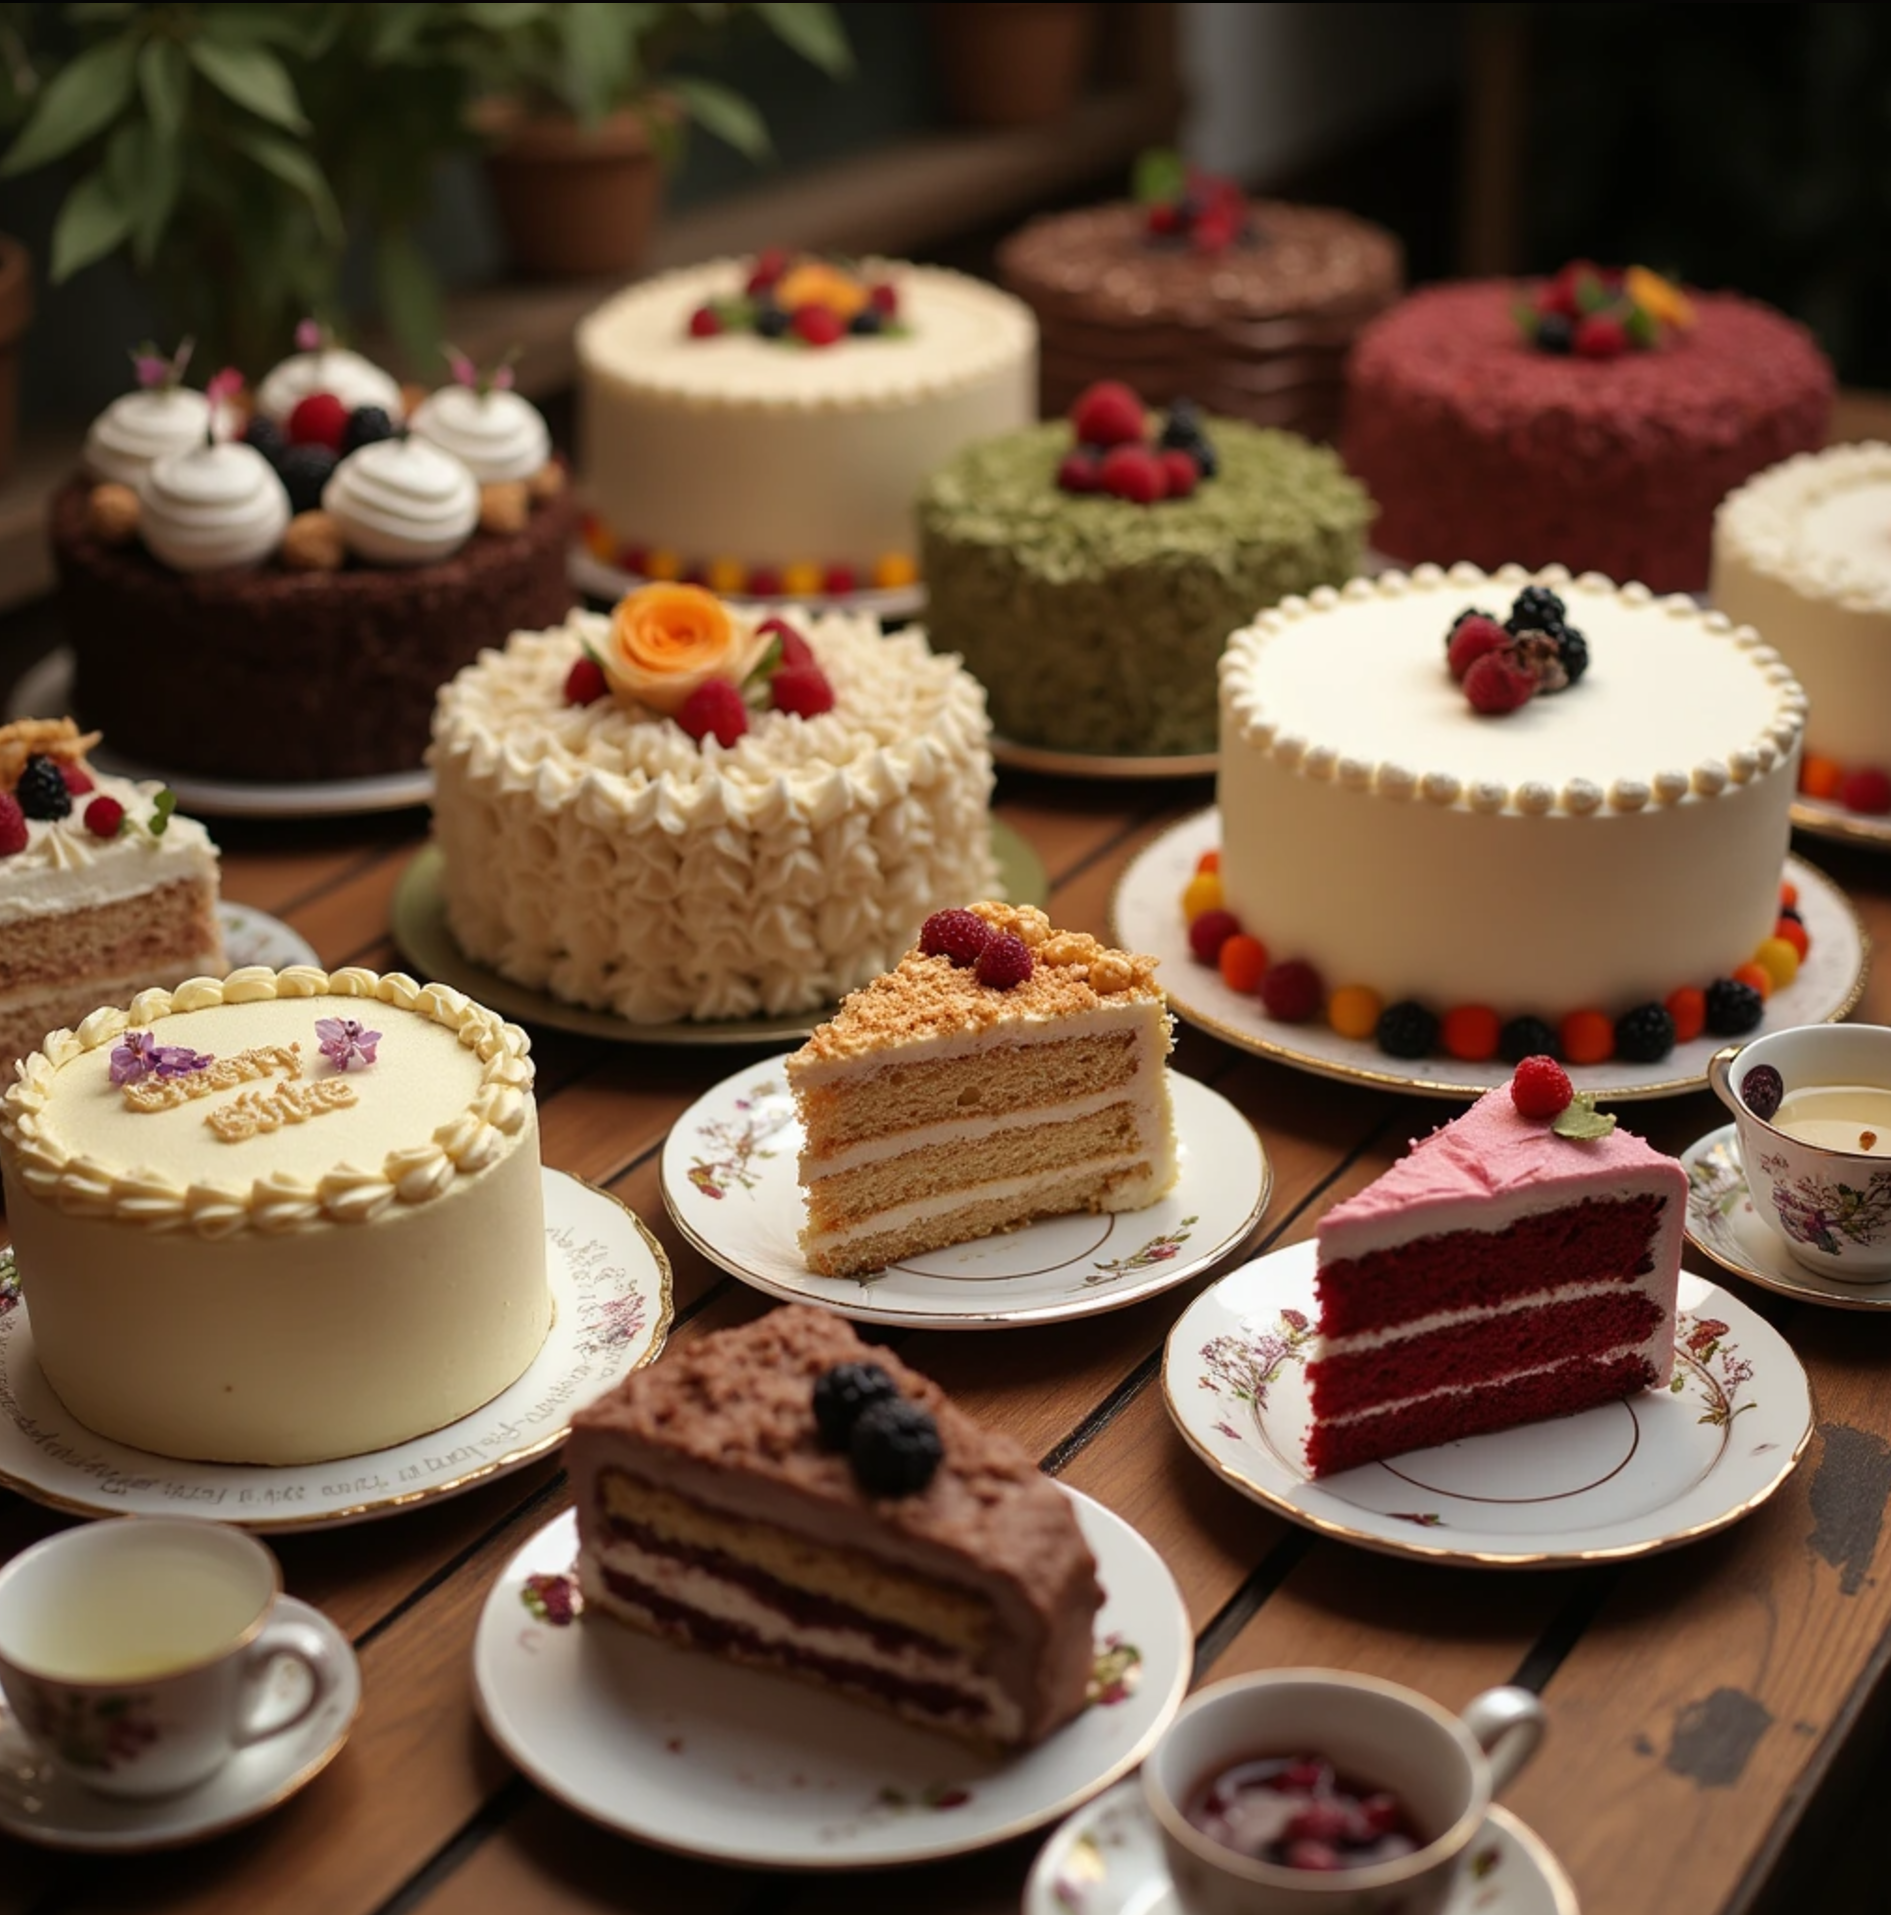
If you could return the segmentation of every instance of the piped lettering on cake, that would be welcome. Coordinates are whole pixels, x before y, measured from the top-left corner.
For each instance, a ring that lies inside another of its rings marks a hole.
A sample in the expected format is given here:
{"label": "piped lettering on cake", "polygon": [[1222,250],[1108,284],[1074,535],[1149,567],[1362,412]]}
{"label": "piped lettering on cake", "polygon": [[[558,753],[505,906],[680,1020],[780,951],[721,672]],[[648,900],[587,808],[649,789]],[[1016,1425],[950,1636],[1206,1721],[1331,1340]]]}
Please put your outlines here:
{"label": "piped lettering on cake", "polygon": [[235,1143],[342,1108],[351,1107],[358,1102],[354,1087],[344,1077],[334,1076],[311,1083],[285,1083],[268,1092],[250,1091],[205,1116],[205,1123],[222,1142]]}
{"label": "piped lettering on cake", "polygon": [[194,1063],[169,1066],[159,1061],[136,1079],[119,1076],[119,1050],[113,1052],[113,1081],[122,1085],[125,1107],[143,1113],[163,1111],[278,1072],[289,1078],[300,1078],[303,1067],[297,1043],[253,1048],[219,1060],[176,1047],[151,1047],[146,1033],[128,1033],[128,1040],[145,1040],[146,1056],[194,1058]]}

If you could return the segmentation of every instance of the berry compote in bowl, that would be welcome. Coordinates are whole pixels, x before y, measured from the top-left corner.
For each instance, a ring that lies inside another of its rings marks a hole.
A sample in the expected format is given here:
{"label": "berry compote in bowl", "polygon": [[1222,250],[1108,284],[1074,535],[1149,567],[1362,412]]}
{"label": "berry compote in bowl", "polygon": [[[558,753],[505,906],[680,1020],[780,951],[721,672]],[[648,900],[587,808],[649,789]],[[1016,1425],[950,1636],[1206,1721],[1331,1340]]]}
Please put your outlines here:
{"label": "berry compote in bowl", "polygon": [[1163,1842],[1177,1902],[1186,1915],[1391,1915],[1439,1915],[1453,1890],[1462,1858],[1483,1826],[1492,1795],[1524,1766],[1540,1742],[1545,1717],[1536,1696],[1514,1687],[1488,1690],[1457,1716],[1419,1693],[1375,1678],[1318,1669],[1280,1669],[1207,1687],[1186,1703],[1143,1767],[1144,1791]]}

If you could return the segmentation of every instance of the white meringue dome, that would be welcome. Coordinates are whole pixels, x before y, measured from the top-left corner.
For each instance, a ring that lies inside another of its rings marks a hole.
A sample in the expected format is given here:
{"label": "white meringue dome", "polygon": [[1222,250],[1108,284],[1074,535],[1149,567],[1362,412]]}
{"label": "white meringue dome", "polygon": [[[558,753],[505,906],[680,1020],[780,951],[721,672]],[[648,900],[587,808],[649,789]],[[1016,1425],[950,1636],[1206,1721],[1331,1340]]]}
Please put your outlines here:
{"label": "white meringue dome", "polygon": [[203,393],[180,387],[136,390],[113,400],[91,425],[85,441],[83,465],[93,480],[110,481],[136,488],[154,461],[170,454],[184,452],[207,441],[211,403]]}
{"label": "white meringue dome", "polygon": [[550,455],[549,432],[539,410],[513,390],[493,390],[483,394],[468,386],[450,385],[435,391],[414,411],[410,430],[462,462],[481,485],[529,478],[545,465]]}
{"label": "white meringue dome", "polygon": [[275,552],[291,515],[289,497],[280,479],[263,455],[244,443],[200,444],[153,461],[138,487],[140,506],[139,530],[146,546],[160,563],[183,573],[255,567]]}
{"label": "white meringue dome", "polygon": [[258,409],[277,424],[283,424],[300,400],[320,391],[334,394],[350,411],[362,406],[380,406],[398,421],[402,411],[399,385],[389,374],[358,353],[346,348],[333,347],[294,355],[275,366],[257,386],[255,398]]}
{"label": "white meringue dome", "polygon": [[479,485],[465,465],[422,438],[388,439],[364,446],[339,462],[323,490],[322,507],[336,522],[351,553],[366,562],[388,566],[419,565],[446,558],[466,543],[479,523]]}

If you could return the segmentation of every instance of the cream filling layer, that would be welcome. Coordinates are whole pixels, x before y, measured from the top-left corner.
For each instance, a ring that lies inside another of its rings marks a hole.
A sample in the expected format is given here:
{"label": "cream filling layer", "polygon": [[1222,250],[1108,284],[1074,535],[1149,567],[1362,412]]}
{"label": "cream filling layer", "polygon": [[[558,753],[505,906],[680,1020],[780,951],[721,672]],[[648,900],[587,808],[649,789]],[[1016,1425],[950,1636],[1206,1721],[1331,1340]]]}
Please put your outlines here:
{"label": "cream filling layer", "polygon": [[1534,1311],[1550,1304],[1630,1293],[1644,1295],[1661,1307],[1664,1303],[1659,1280],[1653,1272],[1632,1282],[1601,1279],[1558,1285],[1491,1305],[1434,1313],[1392,1327],[1316,1339],[1312,1359],[1373,1351],[1454,1328]]}
{"label": "cream filling layer", "polygon": [[1416,1405],[1454,1396],[1469,1396],[1494,1387],[1553,1373],[1575,1363],[1608,1363],[1628,1355],[1643,1354],[1660,1370],[1659,1351],[1661,1332],[1659,1325],[1655,1335],[1647,1339],[1626,1343],[1598,1352],[1582,1352],[1464,1384],[1448,1384],[1347,1413],[1318,1419],[1327,1428],[1359,1423]]}

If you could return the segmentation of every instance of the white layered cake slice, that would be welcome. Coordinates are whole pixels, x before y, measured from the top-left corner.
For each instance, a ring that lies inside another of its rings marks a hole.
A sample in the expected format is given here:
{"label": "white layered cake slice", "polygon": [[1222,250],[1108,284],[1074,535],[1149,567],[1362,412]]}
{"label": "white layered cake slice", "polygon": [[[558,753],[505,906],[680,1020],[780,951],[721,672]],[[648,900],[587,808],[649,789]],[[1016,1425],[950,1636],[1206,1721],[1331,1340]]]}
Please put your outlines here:
{"label": "white layered cake slice", "polygon": [[805,1135],[799,1164],[808,1217],[800,1241],[810,1269],[826,1277],[860,1274],[910,1256],[1062,1213],[1134,1210],[1154,1202],[1173,1185],[1178,1166],[1166,1074],[1172,1023],[1150,958],[1109,949],[1087,934],[1059,931],[1035,908],[984,903],[934,915],[897,967],[851,995],[786,1066]]}

